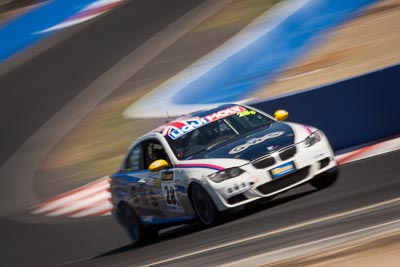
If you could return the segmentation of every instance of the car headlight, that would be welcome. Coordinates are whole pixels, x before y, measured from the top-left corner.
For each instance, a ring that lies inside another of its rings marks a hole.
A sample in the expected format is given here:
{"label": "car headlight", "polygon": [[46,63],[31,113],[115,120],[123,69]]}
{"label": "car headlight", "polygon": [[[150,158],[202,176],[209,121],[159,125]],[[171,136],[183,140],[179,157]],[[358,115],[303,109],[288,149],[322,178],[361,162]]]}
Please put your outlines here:
{"label": "car headlight", "polygon": [[237,167],[233,167],[233,168],[226,169],[221,171],[219,171],[208,176],[208,178],[212,180],[214,182],[219,183],[225,180],[230,179],[236,177],[240,175],[244,172],[243,170]]}
{"label": "car headlight", "polygon": [[319,142],[320,140],[321,142],[321,136],[319,132],[317,131],[308,136],[305,140],[305,145],[306,147],[310,147]]}

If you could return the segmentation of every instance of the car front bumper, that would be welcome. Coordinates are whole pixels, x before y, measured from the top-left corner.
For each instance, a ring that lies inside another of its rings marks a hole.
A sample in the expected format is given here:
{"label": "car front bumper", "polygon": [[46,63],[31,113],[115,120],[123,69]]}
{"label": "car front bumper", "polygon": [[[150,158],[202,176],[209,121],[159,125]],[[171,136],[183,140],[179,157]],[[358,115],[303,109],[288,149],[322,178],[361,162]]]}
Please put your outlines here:
{"label": "car front bumper", "polygon": [[[325,136],[321,141],[310,147],[306,147],[303,142],[296,144],[296,153],[292,156],[286,159],[282,160],[281,153],[285,148],[268,155],[268,157],[273,157],[275,163],[269,166],[259,166],[253,161],[241,167],[245,172],[240,176],[217,183],[209,182],[207,188],[210,195],[213,199],[218,210],[222,211],[254,201],[258,199],[272,196],[283,192],[300,185],[306,183],[315,177],[324,173],[336,170],[337,164],[333,152]],[[278,175],[274,177],[274,170],[283,170],[282,175]]]}

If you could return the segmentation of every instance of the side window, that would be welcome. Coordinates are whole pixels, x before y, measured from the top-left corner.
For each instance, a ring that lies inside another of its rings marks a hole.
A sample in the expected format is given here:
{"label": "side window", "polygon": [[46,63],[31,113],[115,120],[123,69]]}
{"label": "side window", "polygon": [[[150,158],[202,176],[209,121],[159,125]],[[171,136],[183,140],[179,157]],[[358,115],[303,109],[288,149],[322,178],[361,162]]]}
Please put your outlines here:
{"label": "side window", "polygon": [[167,162],[171,162],[170,161],[165,150],[158,140],[150,140],[144,143],[144,164],[145,168],[148,168],[150,164],[156,160],[163,159],[167,161]]}
{"label": "side window", "polygon": [[143,158],[143,153],[142,144],[139,144],[132,148],[132,149],[128,157],[126,164],[126,170],[130,172],[135,171],[142,170],[144,169]]}

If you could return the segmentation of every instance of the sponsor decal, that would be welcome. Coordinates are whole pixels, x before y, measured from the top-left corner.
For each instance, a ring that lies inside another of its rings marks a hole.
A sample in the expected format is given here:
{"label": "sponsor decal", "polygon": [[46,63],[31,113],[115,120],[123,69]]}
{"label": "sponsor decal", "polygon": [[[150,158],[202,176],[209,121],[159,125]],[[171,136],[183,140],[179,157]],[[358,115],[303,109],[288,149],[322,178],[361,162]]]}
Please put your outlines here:
{"label": "sponsor decal", "polygon": [[271,170],[271,175],[272,173],[273,178],[280,178],[280,177],[285,175],[294,171],[295,169],[293,162],[290,162],[283,164]]}
{"label": "sponsor decal", "polygon": [[185,124],[181,127],[173,130],[168,134],[171,138],[172,139],[176,139],[187,133],[188,133],[204,125],[209,123],[205,118],[201,118],[197,120],[189,120],[182,123]]}
{"label": "sponsor decal", "polygon": [[246,111],[245,107],[237,106],[233,106],[228,108],[227,108],[206,116],[204,117],[195,117],[187,120],[181,121],[172,122],[166,125],[165,126],[161,134],[167,135],[174,140],[198,128],[207,124],[226,117],[242,112]]}
{"label": "sponsor decal", "polygon": [[160,166],[162,166],[160,165],[164,162],[160,160],[156,160],[158,161],[154,161],[151,165],[152,168],[156,168]]}
{"label": "sponsor decal", "polygon": [[274,151],[278,149],[280,147],[277,145],[273,146],[268,146],[267,149],[269,151]]}
{"label": "sponsor decal", "polygon": [[211,122],[230,116],[236,114],[245,110],[247,110],[243,107],[239,106],[233,106],[220,111],[214,113],[205,117],[209,122]]}
{"label": "sponsor decal", "polygon": [[161,180],[159,179],[153,179],[153,186],[156,187],[160,187],[161,185]]}
{"label": "sponsor decal", "polygon": [[245,142],[247,143],[238,146],[234,148],[229,151],[229,154],[234,154],[239,153],[245,150],[249,147],[263,142],[269,139],[272,139],[280,136],[284,134],[284,132],[282,131],[277,131],[279,132],[275,132],[269,133],[261,137],[251,139],[247,141]]}
{"label": "sponsor decal", "polygon": [[156,198],[155,197],[156,194],[151,190],[147,190],[141,186],[137,187],[133,185],[130,189],[130,197],[132,202],[138,204],[142,207],[146,206],[147,207],[158,207],[158,203]]}
{"label": "sponsor decal", "polygon": [[162,180],[172,180],[173,178],[173,173],[172,171],[166,172],[168,171],[162,173]]}
{"label": "sponsor decal", "polygon": [[255,115],[256,113],[256,111],[252,110],[246,110],[239,112],[236,114],[240,117],[248,116],[251,115]]}
{"label": "sponsor decal", "polygon": [[178,129],[186,125],[184,122],[178,121],[173,121],[161,126],[154,131],[159,132],[163,135],[169,135],[173,130]]}

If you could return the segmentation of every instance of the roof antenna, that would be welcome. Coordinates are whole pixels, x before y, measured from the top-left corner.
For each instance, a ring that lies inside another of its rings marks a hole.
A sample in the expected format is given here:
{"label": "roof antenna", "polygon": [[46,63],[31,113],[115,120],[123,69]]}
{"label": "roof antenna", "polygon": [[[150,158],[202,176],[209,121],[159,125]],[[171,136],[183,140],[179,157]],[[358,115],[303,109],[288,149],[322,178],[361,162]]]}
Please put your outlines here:
{"label": "roof antenna", "polygon": [[167,119],[165,122],[167,123],[171,121],[172,119],[169,115],[168,110],[166,111]]}

